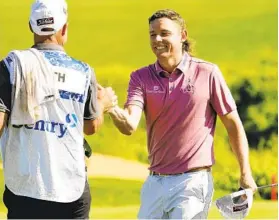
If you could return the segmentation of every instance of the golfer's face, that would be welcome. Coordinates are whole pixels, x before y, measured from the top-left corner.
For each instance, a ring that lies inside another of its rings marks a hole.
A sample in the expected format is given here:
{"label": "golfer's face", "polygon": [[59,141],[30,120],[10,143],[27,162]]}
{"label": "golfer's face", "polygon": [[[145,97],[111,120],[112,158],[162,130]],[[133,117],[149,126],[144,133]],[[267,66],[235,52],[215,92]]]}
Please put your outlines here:
{"label": "golfer's face", "polygon": [[182,41],[184,41],[186,36],[182,36],[182,32],[181,28],[178,23],[167,18],[161,18],[155,20],[151,22],[149,26],[150,42],[152,50],[157,57],[158,59],[163,58],[167,58],[175,56],[180,53],[182,53]]}

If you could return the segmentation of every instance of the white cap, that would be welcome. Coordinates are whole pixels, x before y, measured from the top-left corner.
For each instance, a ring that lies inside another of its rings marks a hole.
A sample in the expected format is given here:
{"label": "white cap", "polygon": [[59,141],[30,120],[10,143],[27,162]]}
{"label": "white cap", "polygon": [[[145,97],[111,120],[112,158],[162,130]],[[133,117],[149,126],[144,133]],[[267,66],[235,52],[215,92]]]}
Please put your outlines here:
{"label": "white cap", "polygon": [[[64,24],[66,24],[67,20],[67,4],[65,0],[36,0],[33,4],[32,6],[30,18],[30,22],[33,32],[37,34],[38,35],[50,35],[54,34],[60,30],[61,30]],[[53,30],[51,31],[41,31],[45,28],[50,28]]]}

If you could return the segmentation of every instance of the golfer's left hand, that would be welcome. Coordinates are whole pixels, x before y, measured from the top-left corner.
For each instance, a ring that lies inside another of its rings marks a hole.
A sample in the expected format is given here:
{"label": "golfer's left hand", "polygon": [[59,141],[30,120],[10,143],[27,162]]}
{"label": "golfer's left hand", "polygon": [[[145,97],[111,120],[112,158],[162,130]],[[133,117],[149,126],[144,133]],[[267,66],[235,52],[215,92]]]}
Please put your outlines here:
{"label": "golfer's left hand", "polygon": [[253,191],[255,193],[257,189],[257,186],[252,176],[252,174],[243,174],[245,175],[241,175],[240,180],[240,184],[241,188],[245,189],[247,188],[251,188]]}

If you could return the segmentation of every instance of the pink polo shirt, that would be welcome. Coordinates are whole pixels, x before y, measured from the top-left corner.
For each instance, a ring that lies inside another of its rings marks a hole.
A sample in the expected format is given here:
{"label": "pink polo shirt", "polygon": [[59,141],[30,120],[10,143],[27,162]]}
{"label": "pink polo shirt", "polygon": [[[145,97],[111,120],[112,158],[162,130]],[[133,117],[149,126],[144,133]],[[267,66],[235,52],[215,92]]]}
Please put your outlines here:
{"label": "pink polo shirt", "polygon": [[236,109],[236,104],[226,83],[218,67],[214,64],[192,57],[185,52],[182,60],[173,73],[168,76],[160,66],[158,62],[142,68],[132,73],[129,84],[127,101],[125,107],[129,105],[136,105],[142,108],[145,114],[147,129],[147,138],[150,166],[149,170],[165,174],[173,174],[182,172],[199,167],[214,165],[213,139],[216,122],[216,115],[224,115]]}

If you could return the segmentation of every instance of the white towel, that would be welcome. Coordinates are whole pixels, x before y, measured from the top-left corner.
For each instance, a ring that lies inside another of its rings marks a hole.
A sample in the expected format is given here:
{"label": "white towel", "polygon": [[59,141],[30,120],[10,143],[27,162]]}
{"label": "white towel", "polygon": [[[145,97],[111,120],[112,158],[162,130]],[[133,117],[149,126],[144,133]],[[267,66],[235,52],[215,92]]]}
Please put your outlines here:
{"label": "white towel", "polygon": [[57,82],[55,78],[55,74],[53,73],[51,65],[38,50],[32,48],[27,50],[21,51],[13,51],[8,56],[12,61],[14,65],[12,69],[10,69],[11,79],[11,83],[13,84],[12,105],[11,116],[10,120],[13,125],[33,124],[37,121],[41,114],[41,110],[40,106],[47,102],[53,101],[59,98],[59,93],[57,87]]}

